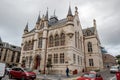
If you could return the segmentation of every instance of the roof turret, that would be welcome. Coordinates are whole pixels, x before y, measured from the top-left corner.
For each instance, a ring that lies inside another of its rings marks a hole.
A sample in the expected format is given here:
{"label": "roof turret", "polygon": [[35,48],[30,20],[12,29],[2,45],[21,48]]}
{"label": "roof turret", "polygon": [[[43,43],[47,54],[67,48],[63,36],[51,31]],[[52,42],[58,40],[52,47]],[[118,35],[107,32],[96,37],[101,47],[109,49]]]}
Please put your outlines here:
{"label": "roof turret", "polygon": [[71,9],[71,6],[69,6],[69,8],[68,12],[67,17],[69,16],[73,16]]}
{"label": "roof turret", "polygon": [[36,24],[39,24],[40,20],[41,20],[40,13],[39,14]]}

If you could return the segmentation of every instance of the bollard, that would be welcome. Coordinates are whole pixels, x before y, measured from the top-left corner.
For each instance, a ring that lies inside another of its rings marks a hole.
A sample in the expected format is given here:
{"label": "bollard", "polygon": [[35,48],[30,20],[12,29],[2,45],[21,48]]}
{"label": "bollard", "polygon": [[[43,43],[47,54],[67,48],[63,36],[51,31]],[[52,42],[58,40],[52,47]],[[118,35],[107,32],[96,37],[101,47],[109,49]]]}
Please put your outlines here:
{"label": "bollard", "polygon": [[44,78],[43,80],[46,80],[47,78],[45,73]]}
{"label": "bollard", "polygon": [[61,80],[61,75],[59,73],[58,78],[58,80]]}

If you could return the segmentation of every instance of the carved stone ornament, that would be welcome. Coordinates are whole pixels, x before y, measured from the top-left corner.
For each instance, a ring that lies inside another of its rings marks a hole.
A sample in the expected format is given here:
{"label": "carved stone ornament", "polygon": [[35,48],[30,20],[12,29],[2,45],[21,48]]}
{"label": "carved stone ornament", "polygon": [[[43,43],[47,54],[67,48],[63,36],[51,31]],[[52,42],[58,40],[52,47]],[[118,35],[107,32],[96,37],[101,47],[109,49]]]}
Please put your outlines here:
{"label": "carved stone ornament", "polygon": [[73,37],[74,33],[69,33],[67,34],[71,39]]}

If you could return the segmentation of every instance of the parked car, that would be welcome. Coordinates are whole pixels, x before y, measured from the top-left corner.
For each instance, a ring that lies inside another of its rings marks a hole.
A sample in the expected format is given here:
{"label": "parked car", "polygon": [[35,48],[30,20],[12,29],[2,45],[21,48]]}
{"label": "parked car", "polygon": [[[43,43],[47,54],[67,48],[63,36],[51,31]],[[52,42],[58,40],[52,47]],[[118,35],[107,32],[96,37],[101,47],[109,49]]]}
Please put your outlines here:
{"label": "parked car", "polygon": [[24,80],[24,79],[29,80],[33,79],[32,80],[36,79],[36,74],[33,72],[31,72],[33,71],[28,68],[24,68],[26,69],[17,67],[16,68],[12,68],[9,73],[9,77],[10,79],[15,78]]}
{"label": "parked car", "polygon": [[116,71],[116,76],[117,80],[120,80],[120,71],[118,71],[117,73]]}
{"label": "parked car", "polygon": [[87,72],[89,73],[84,73],[82,76],[77,79],[78,80],[103,80],[102,76],[98,73],[92,72]]}
{"label": "parked car", "polygon": [[0,80],[4,77],[5,73],[5,63],[0,63]]}
{"label": "parked car", "polygon": [[110,73],[115,73],[119,71],[120,70],[119,66],[111,66],[110,71]]}

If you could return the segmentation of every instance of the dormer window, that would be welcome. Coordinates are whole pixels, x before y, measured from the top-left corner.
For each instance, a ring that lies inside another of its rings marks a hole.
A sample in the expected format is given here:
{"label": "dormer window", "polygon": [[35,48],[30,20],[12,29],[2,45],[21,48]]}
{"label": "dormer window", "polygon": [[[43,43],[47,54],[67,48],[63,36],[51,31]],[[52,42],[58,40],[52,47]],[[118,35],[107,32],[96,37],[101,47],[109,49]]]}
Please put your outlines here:
{"label": "dormer window", "polygon": [[85,34],[87,36],[91,36],[92,34],[93,33],[89,30],[87,30]]}

